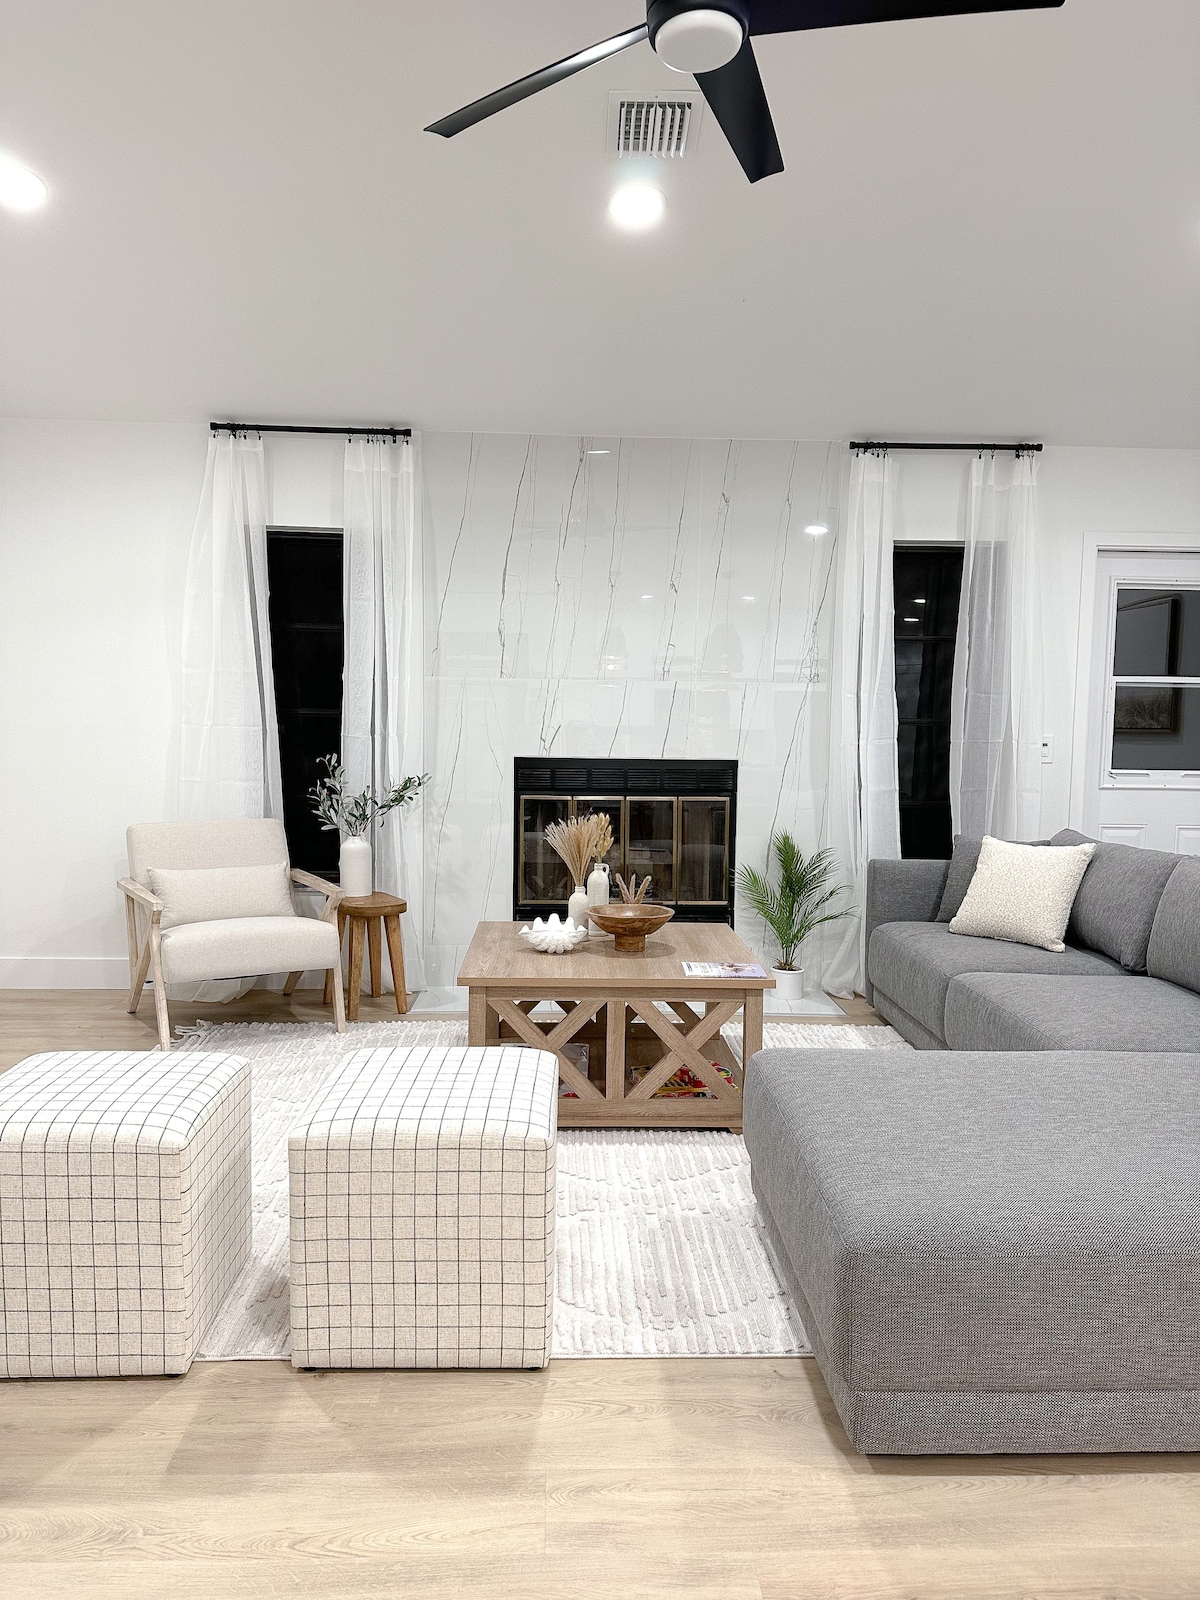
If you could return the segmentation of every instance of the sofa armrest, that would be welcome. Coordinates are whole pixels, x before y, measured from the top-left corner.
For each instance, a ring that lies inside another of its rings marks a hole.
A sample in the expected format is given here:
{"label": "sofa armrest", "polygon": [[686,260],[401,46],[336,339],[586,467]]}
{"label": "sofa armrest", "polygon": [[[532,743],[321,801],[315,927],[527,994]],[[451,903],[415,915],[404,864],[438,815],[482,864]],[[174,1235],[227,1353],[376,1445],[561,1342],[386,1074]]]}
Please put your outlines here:
{"label": "sofa armrest", "polygon": [[933,922],[936,918],[949,872],[949,860],[872,860],[868,863],[864,928],[864,949],[868,970],[865,974],[868,1000],[873,999],[869,968],[870,938],[877,927],[890,922]]}

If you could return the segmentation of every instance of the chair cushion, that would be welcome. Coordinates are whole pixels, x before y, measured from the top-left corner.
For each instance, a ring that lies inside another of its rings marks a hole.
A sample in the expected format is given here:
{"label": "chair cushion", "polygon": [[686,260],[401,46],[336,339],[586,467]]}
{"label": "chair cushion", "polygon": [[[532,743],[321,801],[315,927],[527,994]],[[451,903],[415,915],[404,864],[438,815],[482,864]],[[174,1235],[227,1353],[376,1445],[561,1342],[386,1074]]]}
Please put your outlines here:
{"label": "chair cushion", "polygon": [[1186,859],[1178,862],[1163,893],[1154,922],[1147,955],[1147,965],[1151,976],[1184,986],[1189,990],[1200,992],[1200,860]]}
{"label": "chair cushion", "polygon": [[327,970],[339,964],[340,948],[337,930],[332,924],[295,916],[236,918],[204,923],[193,923],[171,928],[162,934],[162,960],[167,982],[185,982],[310,970]]}
{"label": "chair cushion", "polygon": [[1049,849],[1011,843],[985,836],[974,876],[959,911],[948,926],[953,933],[1017,942],[1060,953],[1065,949],[1063,939],[1078,888],[1095,848],[1095,844]]}
{"label": "chair cushion", "polygon": [[1095,976],[1122,975],[1120,965],[1098,954],[1068,947],[1064,952],[1049,952],[1029,946],[952,934],[946,925],[935,923],[890,923],[874,930],[867,959],[870,981],[935,1036],[944,1040],[945,1005],[950,980],[964,973],[988,972],[1029,973],[1057,976]]}
{"label": "chair cushion", "polygon": [[950,982],[945,1009],[945,1039],[952,1050],[1123,1050],[1141,1052],[1200,1052],[1200,995],[1150,977],[1059,977],[992,973],[961,976]]}
{"label": "chair cushion", "polygon": [[242,818],[211,821],[134,824],[127,829],[127,846],[130,878],[149,888],[148,870],[151,866],[180,869],[266,865],[289,858],[283,822],[269,818]]}
{"label": "chair cushion", "polygon": [[[1109,955],[1130,971],[1140,973],[1147,971],[1147,951],[1157,910],[1167,884],[1180,860],[1177,855],[1120,844],[1099,842],[1077,894],[1068,928],[1068,942]],[[1086,836],[1069,829],[1056,834],[1050,843],[1069,846],[1090,842]]]}
{"label": "chair cushion", "polygon": [[270,865],[206,868],[181,870],[152,867],[148,870],[151,891],[164,903],[161,926],[164,930],[184,924],[253,917],[286,917],[296,915],[291,897],[288,863],[281,861]]}

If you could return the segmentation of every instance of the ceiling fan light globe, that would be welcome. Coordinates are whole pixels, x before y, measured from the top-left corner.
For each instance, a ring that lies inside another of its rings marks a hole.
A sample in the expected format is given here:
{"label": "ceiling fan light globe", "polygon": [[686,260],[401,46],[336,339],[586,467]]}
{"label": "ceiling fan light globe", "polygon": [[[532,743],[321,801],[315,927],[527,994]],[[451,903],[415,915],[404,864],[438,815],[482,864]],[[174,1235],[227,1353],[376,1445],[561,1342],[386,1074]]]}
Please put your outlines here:
{"label": "ceiling fan light globe", "polygon": [[744,29],[738,18],[723,10],[702,8],[687,10],[665,20],[658,26],[652,41],[656,54],[673,70],[694,74],[714,71],[732,61],[741,50],[745,37]]}

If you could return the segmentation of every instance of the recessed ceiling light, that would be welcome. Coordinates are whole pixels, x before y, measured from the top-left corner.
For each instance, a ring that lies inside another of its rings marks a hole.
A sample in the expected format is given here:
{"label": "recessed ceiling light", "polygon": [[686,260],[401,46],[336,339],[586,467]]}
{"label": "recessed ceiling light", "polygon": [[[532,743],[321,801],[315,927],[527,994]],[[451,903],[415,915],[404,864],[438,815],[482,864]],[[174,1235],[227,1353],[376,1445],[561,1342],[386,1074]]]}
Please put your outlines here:
{"label": "recessed ceiling light", "polygon": [[914,598],[914,605],[921,606],[926,604],[926,599],[923,597]]}
{"label": "recessed ceiling light", "polygon": [[628,231],[641,231],[651,228],[660,222],[666,207],[666,198],[660,190],[647,183],[629,183],[616,190],[609,203],[608,212],[610,219],[618,226]]}
{"label": "recessed ceiling light", "polygon": [[30,212],[40,207],[47,199],[47,186],[37,175],[10,157],[0,156],[0,206],[15,212]]}
{"label": "recessed ceiling light", "polygon": [[588,449],[586,453],[592,456],[600,456],[607,455],[611,453],[610,449]]}
{"label": "recessed ceiling light", "polygon": [[919,617],[906,617],[902,620],[907,624],[917,624],[921,621]]}
{"label": "recessed ceiling light", "polygon": [[828,533],[828,526],[822,523],[815,523],[805,527],[805,532],[814,537],[819,537]]}
{"label": "recessed ceiling light", "polygon": [[653,599],[653,594],[645,594],[641,596],[642,601],[649,601]]}

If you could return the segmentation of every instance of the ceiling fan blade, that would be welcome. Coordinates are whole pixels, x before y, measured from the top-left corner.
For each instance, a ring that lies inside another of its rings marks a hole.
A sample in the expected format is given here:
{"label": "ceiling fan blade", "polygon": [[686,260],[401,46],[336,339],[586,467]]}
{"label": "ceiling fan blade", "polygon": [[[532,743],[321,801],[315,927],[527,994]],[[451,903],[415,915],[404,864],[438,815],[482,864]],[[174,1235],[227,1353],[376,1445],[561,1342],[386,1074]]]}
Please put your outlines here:
{"label": "ceiling fan blade", "polygon": [[785,169],[771,114],[751,42],[747,37],[738,55],[724,66],[711,72],[696,74],[696,81],[751,184]]}
{"label": "ceiling fan blade", "polygon": [[643,23],[518,80],[433,123],[424,130],[449,138],[493,115],[584,69],[645,40],[648,36],[648,26]]}
{"label": "ceiling fan blade", "polygon": [[942,0],[927,0],[923,4],[918,0],[749,0],[750,34],[756,35],[862,24],[1033,9],[1060,8],[1066,0],[982,0]]}

